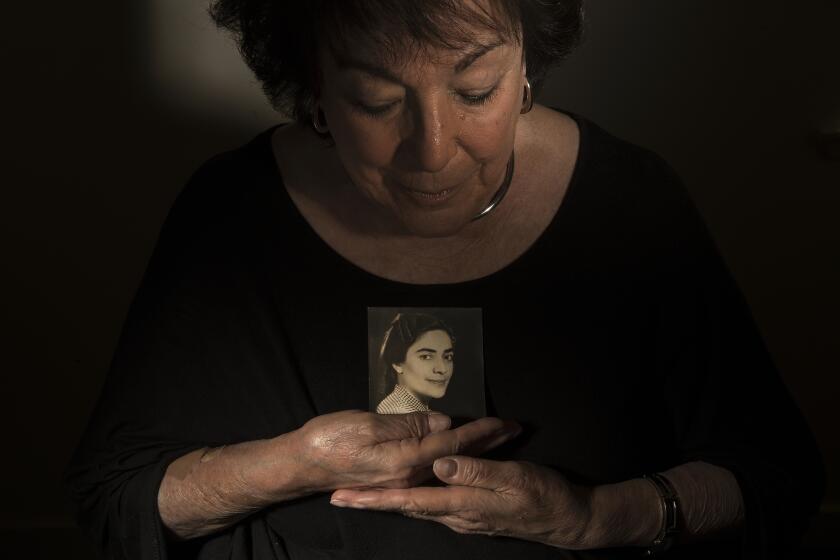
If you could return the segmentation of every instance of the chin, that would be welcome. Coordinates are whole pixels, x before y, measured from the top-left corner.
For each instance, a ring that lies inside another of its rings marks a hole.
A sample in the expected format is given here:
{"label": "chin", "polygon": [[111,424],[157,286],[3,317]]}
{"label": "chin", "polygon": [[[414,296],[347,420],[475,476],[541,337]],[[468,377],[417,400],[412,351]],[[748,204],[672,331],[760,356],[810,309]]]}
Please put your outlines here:
{"label": "chin", "polygon": [[457,212],[452,210],[446,211],[418,211],[413,209],[409,212],[400,215],[403,226],[408,232],[419,237],[430,238],[441,238],[450,237],[457,234],[472,221],[473,213]]}
{"label": "chin", "polygon": [[402,190],[392,190],[390,204],[392,209],[407,232],[419,237],[432,238],[450,237],[456,235],[467,226],[482,208],[480,201],[492,196],[476,185],[468,183],[453,189],[453,194],[448,198],[441,200],[425,200],[411,195]]}
{"label": "chin", "polygon": [[442,389],[438,391],[430,390],[432,391],[427,391],[425,395],[424,394],[425,398],[430,399],[438,399],[443,397],[446,393],[446,388],[442,388]]}

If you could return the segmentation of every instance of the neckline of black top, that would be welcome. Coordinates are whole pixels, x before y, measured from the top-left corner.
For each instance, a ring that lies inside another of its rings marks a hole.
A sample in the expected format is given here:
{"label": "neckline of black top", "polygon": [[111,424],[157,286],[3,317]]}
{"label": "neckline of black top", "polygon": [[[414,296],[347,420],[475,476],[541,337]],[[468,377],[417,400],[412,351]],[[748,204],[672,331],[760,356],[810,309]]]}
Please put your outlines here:
{"label": "neckline of black top", "polygon": [[324,254],[352,273],[368,281],[379,283],[384,286],[399,286],[432,291],[449,288],[473,287],[497,280],[525,266],[533,259],[541,260],[537,255],[548,245],[577,197],[590,146],[589,123],[578,115],[551,107],[554,110],[563,113],[574,120],[579,129],[579,145],[576,159],[570,180],[560,205],[544,230],[532,244],[507,265],[489,274],[476,278],[458,282],[440,283],[413,283],[394,280],[377,275],[357,265],[333,249],[317,232],[302,214],[288,192],[273,152],[272,138],[273,132],[283,124],[274,126],[260,134],[251,144],[257,152],[257,160],[269,163],[270,167],[267,171],[266,178],[271,186],[272,193],[280,197],[279,204],[289,212],[284,217],[295,221],[296,230],[305,231],[312,245],[321,249],[317,254]]}

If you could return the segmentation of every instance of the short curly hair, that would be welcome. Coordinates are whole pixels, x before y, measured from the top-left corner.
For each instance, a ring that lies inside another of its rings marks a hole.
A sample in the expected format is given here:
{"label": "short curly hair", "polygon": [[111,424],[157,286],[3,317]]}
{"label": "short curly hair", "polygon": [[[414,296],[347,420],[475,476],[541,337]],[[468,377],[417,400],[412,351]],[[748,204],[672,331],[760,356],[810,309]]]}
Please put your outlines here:
{"label": "short curly hair", "polygon": [[256,76],[275,109],[299,121],[308,121],[311,117],[320,81],[318,62],[319,48],[327,47],[339,52],[354,40],[361,38],[381,52],[397,57],[415,51],[413,47],[427,46],[457,49],[469,43],[475,26],[487,28],[506,40],[512,39],[522,43],[531,87],[537,90],[549,69],[567,56],[581,40],[583,20],[582,0],[488,0],[484,2],[468,2],[455,0],[215,0],[209,11],[217,25],[233,33],[246,62]]}

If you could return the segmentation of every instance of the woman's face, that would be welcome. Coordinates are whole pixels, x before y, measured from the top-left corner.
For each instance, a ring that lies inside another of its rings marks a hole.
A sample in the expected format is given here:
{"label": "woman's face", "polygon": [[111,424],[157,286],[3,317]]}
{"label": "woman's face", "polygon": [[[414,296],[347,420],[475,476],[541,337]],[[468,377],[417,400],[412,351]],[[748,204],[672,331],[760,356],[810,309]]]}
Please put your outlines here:
{"label": "woman's face", "polygon": [[513,147],[515,130],[523,99],[525,76],[521,45],[505,42],[491,34],[477,32],[474,44],[465,50],[422,49],[401,64],[390,64],[362,45],[335,55],[328,48],[322,51],[321,94],[319,102],[343,167],[355,186],[408,232],[425,237],[441,237],[456,233],[486,206],[502,182]]}
{"label": "woman's face", "polygon": [[401,364],[392,365],[397,373],[398,383],[423,400],[431,398],[441,398],[445,393],[454,369],[454,356],[451,339],[447,332],[442,330],[433,330],[423,334],[408,348],[405,361]]}

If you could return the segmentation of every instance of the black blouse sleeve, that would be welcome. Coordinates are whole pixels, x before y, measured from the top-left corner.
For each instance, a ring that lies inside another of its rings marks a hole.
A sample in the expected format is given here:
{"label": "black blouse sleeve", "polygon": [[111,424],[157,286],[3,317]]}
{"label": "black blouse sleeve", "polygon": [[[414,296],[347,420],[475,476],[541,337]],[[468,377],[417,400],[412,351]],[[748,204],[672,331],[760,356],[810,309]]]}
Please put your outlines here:
{"label": "black blouse sleeve", "polygon": [[672,216],[666,254],[658,274],[658,369],[682,462],[701,461],[727,468],[736,476],[745,501],[745,526],[742,532],[742,558],[789,558],[798,545],[812,515],[817,512],[824,489],[825,475],[817,445],[805,421],[784,384],[767,351],[745,301],[731,277],[699,215],[686,194]]}
{"label": "black blouse sleeve", "polygon": [[166,469],[173,460],[193,450],[223,443],[238,437],[223,422],[230,413],[220,396],[237,383],[230,373],[210,360],[215,328],[231,303],[223,298],[228,291],[224,243],[226,223],[212,192],[217,166],[211,163],[198,172],[177,200],[166,221],[140,287],[131,306],[100,398],[81,442],[66,473],[66,484],[78,509],[78,521],[90,531],[104,557],[119,559],[162,559],[180,556],[167,543],[157,506],[157,491]]}

